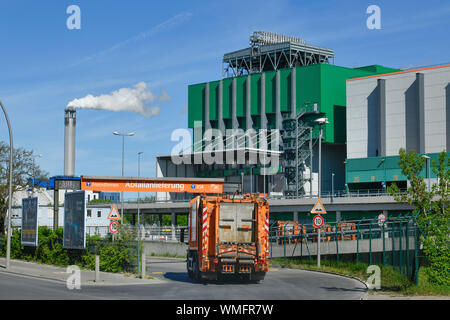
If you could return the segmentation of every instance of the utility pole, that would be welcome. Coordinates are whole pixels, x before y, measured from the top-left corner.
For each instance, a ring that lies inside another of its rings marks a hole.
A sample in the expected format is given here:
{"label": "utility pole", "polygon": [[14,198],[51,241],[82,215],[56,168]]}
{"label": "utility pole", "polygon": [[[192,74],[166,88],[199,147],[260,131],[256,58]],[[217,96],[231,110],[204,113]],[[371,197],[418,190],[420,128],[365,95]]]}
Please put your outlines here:
{"label": "utility pole", "polygon": [[[128,133],[123,134],[116,131],[112,133],[115,135],[122,136],[122,178],[124,175],[124,146],[125,136],[132,136],[136,134],[134,132]],[[121,191],[121,224],[123,223],[124,217],[123,210],[124,202],[123,191]]]}
{"label": "utility pole", "polygon": [[[138,192],[137,207],[138,210],[137,215],[137,223],[138,229],[137,227],[138,246],[138,274],[141,269],[140,262],[141,258],[140,260],[140,192]],[[143,152],[138,152],[138,179],[140,176],[140,157]]]}

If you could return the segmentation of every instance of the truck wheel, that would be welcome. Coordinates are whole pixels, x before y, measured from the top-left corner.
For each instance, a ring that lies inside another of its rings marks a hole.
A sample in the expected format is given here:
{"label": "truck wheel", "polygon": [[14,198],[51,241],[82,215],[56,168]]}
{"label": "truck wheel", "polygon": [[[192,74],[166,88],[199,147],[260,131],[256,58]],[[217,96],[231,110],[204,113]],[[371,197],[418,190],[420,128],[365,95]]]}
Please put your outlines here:
{"label": "truck wheel", "polygon": [[255,283],[262,282],[264,279],[266,274],[264,273],[266,272],[258,272],[251,275],[251,281],[257,282]]}
{"label": "truck wheel", "polygon": [[187,271],[189,278],[193,279],[191,278],[193,278],[193,273],[191,269],[190,271],[188,264],[190,262],[187,262]]}
{"label": "truck wheel", "polygon": [[198,259],[194,258],[193,263],[193,277],[196,281],[200,281],[200,272],[197,260]]}
{"label": "truck wheel", "polygon": [[193,271],[189,268],[190,260],[189,261],[190,257],[190,253],[188,253],[186,263],[186,267],[189,278],[191,278],[192,280],[193,276]]}

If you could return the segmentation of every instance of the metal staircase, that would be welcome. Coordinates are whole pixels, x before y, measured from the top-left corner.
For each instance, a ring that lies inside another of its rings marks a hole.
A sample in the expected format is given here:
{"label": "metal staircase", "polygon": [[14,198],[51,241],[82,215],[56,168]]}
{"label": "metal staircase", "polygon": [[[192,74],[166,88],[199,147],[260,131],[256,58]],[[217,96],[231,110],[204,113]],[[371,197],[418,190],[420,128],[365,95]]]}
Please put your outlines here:
{"label": "metal staircase", "polygon": [[289,113],[283,114],[282,144],[282,148],[284,152],[283,166],[284,168],[285,182],[284,195],[287,197],[296,197],[303,196],[306,192],[304,185],[306,181],[310,180],[310,176],[306,177],[304,175],[306,164],[306,160],[311,157],[312,149],[319,139],[313,135],[314,122],[310,120],[312,115],[319,115],[317,104],[306,107],[294,116]]}

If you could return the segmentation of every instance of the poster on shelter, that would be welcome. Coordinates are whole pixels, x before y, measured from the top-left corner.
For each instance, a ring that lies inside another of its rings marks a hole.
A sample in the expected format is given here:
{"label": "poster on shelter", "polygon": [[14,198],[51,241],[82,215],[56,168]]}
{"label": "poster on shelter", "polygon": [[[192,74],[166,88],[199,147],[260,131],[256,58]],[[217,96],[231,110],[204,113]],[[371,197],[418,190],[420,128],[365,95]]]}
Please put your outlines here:
{"label": "poster on shelter", "polygon": [[22,198],[22,214],[21,237],[21,245],[26,246],[37,246],[38,242],[38,198]]}
{"label": "poster on shelter", "polygon": [[85,224],[86,210],[85,191],[76,191],[78,192],[65,193],[64,212],[64,226],[63,243],[63,247],[69,249],[85,249],[85,237],[86,231]]}

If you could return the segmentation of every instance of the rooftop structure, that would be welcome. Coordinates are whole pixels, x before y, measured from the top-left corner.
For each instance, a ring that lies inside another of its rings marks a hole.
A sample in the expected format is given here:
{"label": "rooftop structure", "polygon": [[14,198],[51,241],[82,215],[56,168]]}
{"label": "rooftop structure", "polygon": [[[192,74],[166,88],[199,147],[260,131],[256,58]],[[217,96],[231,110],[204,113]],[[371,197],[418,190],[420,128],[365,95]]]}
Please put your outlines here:
{"label": "rooftop structure", "polygon": [[334,59],[334,52],[330,49],[310,45],[300,38],[290,36],[286,36],[264,31],[255,31],[250,37],[250,47],[225,54],[223,58],[223,78],[263,72],[314,64],[329,63],[331,59]]}

